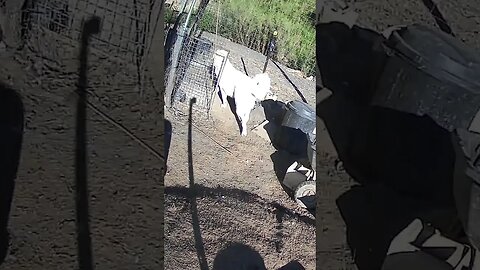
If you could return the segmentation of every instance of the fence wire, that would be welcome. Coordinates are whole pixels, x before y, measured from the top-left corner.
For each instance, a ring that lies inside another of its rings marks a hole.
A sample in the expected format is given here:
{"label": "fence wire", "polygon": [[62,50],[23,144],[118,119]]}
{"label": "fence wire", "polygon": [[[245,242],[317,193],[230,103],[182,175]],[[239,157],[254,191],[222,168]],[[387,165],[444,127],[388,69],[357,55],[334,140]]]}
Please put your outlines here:
{"label": "fence wire", "polygon": [[172,107],[175,109],[181,109],[188,105],[191,98],[196,98],[196,103],[194,107],[196,110],[208,114],[210,110],[213,99],[214,91],[213,63],[214,47],[212,42],[204,38],[192,36],[185,37],[183,46],[180,52],[179,59],[175,74]]}
{"label": "fence wire", "polygon": [[100,52],[109,57],[123,59],[134,65],[143,65],[143,58],[149,41],[149,22],[153,4],[152,0],[135,0],[129,1],[121,0],[29,0],[24,11],[23,30],[27,46],[44,58],[58,62],[76,57],[81,34],[83,21],[93,15],[100,17],[102,22],[100,34],[92,37],[91,47],[93,52]]}

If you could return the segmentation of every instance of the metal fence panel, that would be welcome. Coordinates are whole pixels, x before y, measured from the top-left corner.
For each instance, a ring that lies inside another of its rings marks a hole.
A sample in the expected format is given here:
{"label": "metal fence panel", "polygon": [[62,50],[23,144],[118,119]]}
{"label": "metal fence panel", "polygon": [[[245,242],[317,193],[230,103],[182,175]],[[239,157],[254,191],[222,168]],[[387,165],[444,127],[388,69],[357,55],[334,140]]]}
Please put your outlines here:
{"label": "metal fence panel", "polygon": [[208,114],[210,110],[213,99],[215,93],[214,88],[213,64],[214,46],[212,42],[200,37],[191,36],[185,38],[179,57],[179,59],[175,74],[172,105],[174,109],[179,109],[189,103],[191,98],[196,98],[196,103],[194,107],[196,110]]}
{"label": "metal fence panel", "polygon": [[93,15],[100,17],[102,22],[101,31],[99,35],[92,37],[91,47],[93,53],[101,53],[109,57],[126,60],[135,65],[143,65],[143,58],[151,38],[148,27],[153,4],[152,0],[135,0],[129,1],[121,0],[30,0],[24,12],[24,20],[23,24],[26,42],[29,47],[43,58],[61,63],[62,61],[77,57],[78,48],[83,21]]}

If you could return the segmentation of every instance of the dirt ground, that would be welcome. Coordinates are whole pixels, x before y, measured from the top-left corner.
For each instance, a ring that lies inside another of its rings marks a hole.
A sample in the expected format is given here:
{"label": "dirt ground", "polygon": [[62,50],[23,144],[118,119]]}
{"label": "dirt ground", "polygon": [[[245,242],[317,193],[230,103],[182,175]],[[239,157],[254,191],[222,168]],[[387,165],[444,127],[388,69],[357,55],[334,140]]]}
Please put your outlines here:
{"label": "dirt ground", "polygon": [[[0,80],[19,93],[23,101],[25,116],[23,143],[9,221],[10,240],[8,253],[0,269],[78,269],[75,200],[75,131],[76,99],[73,93],[79,76],[75,73],[63,75],[57,70],[53,70],[48,63],[37,58],[28,59],[29,54],[1,52]],[[88,158],[88,184],[90,207],[90,224],[93,263],[96,269],[158,269],[161,264],[161,232],[158,228],[163,217],[160,207],[162,198],[161,187],[163,163],[124,133],[88,108],[87,120]],[[143,99],[134,88],[135,80],[124,63],[110,63],[92,57],[89,66],[90,102],[119,122],[158,151],[163,151],[163,105],[154,89],[148,86]]]}
{"label": "dirt ground", "polygon": [[[307,269],[353,269],[346,241],[346,229],[335,200],[354,184],[349,176],[335,169],[336,156],[323,126],[316,128],[325,147],[317,147],[318,194],[316,218],[296,205],[279,184],[271,157],[276,149],[252,132],[245,138],[240,137],[238,128],[230,111],[220,110],[217,103],[213,115],[214,121],[202,122],[195,116],[193,132],[193,165],[195,192],[191,191],[188,167],[188,118],[164,114],[173,125],[173,134],[169,157],[169,169],[165,182],[165,269],[199,269],[202,263],[211,266],[217,253],[231,240],[249,245],[259,252],[269,269],[274,269],[296,259]],[[0,52],[0,80],[21,94],[24,107],[25,119],[22,151],[9,222],[10,242],[9,252],[0,269],[76,269],[77,263],[74,186],[75,107],[71,93],[75,88],[76,74],[62,75],[36,59]],[[164,216],[161,207],[162,163],[129,137],[93,112],[88,110],[89,188],[93,261],[97,269],[158,269],[161,259],[161,232],[157,229]],[[160,152],[163,148],[163,106],[160,94],[148,87],[145,98],[140,98],[134,86],[136,81],[121,63],[107,64],[97,60],[90,69],[89,82],[92,87],[91,101]],[[432,17],[420,1],[385,1],[363,0],[356,3],[360,25],[379,30],[391,25],[417,22],[434,25]],[[456,35],[471,46],[480,49],[480,3],[464,0],[455,2],[443,0],[437,2]],[[271,63],[268,70],[273,78],[273,89],[283,101],[298,99],[296,89]],[[232,63],[241,69],[239,56],[244,56],[250,73],[259,72],[264,63],[261,56],[222,40],[234,53]],[[314,99],[314,84],[297,72],[285,69],[287,75],[310,102]],[[315,264],[315,240],[317,260]]]}
{"label": "dirt ground", "polygon": [[[250,130],[248,137],[241,137],[234,115],[229,108],[222,109],[217,95],[212,107],[210,120],[204,121],[201,115],[194,113],[192,146],[194,183],[189,183],[188,140],[188,117],[179,117],[167,112],[164,116],[173,124],[172,141],[169,152],[167,175],[165,179],[165,253],[165,269],[205,269],[202,265],[212,266],[218,252],[231,242],[238,242],[249,246],[258,252],[263,259],[267,269],[277,269],[291,261],[297,260],[307,269],[315,269],[315,218],[307,211],[299,207],[282,188],[274,170],[275,149],[269,142]],[[314,82],[302,77],[300,73],[281,67],[294,85],[290,84],[283,74],[274,64],[270,63],[267,70],[272,79],[272,89],[283,102],[300,98],[295,90],[296,86],[312,105],[315,97]],[[265,58],[257,53],[220,37],[216,40],[221,46],[230,50],[230,60],[237,69],[243,70],[241,58],[245,61],[247,71],[251,76],[261,71]],[[249,129],[262,120],[254,116],[249,125]],[[327,176],[330,171],[322,170],[319,177]],[[214,37],[206,33],[206,37],[214,41]]]}

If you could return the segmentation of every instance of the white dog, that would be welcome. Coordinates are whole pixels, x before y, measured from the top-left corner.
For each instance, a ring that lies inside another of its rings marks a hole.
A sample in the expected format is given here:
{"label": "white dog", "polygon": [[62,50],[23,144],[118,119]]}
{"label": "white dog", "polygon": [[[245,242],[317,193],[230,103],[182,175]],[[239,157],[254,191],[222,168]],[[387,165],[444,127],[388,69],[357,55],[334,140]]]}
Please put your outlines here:
{"label": "white dog", "polygon": [[[271,92],[271,82],[268,74],[264,73],[257,74],[252,78],[235,68],[226,57],[228,53],[224,50],[217,50],[214,57],[213,71],[217,79],[217,86],[221,95],[222,103],[222,107],[225,108],[227,96],[231,97],[235,100],[236,108],[236,113],[241,123],[242,129],[241,136],[247,136],[247,123],[251,112],[255,105],[256,101],[262,101],[268,99],[276,100],[278,98]],[[221,67],[224,62],[224,67],[221,76],[219,77]]]}

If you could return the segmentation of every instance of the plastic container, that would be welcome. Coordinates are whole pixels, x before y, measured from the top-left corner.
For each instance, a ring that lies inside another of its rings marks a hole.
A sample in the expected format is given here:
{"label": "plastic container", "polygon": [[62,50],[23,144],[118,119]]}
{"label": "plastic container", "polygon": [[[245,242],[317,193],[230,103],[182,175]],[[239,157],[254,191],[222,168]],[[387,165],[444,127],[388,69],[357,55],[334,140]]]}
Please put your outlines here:
{"label": "plastic container", "polygon": [[299,101],[290,101],[287,105],[287,110],[285,114],[282,122],[282,126],[298,129],[307,134],[311,134],[316,126],[316,117],[314,109],[307,104],[303,102]]}
{"label": "plastic container", "polygon": [[315,111],[306,103],[299,101],[292,101],[286,104],[286,110],[281,121],[281,125],[274,138],[274,144],[278,149],[282,149],[287,151],[296,157],[299,161],[299,162],[308,167],[315,163],[315,151],[316,145],[315,138],[316,118]]}
{"label": "plastic container", "polygon": [[386,107],[419,115],[428,115],[439,125],[451,131],[457,128],[468,128],[480,106],[480,59],[479,54],[467,48],[459,41],[445,33],[425,26],[412,25],[393,32],[384,46],[387,57],[375,88],[375,92],[371,101],[373,105]]}

